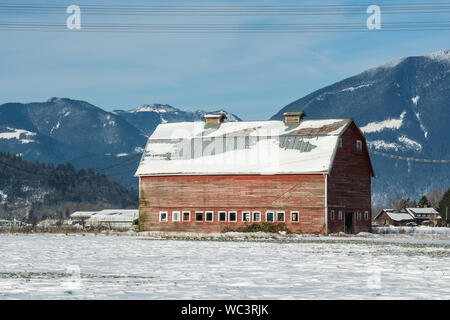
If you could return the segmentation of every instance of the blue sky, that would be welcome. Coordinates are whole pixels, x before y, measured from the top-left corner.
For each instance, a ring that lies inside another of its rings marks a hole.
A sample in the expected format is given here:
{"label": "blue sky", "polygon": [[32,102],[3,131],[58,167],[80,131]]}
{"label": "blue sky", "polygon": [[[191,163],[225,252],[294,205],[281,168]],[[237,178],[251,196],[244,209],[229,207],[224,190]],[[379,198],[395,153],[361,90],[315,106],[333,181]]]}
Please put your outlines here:
{"label": "blue sky", "polygon": [[[209,110],[224,108],[246,120],[267,119],[287,104],[316,90],[380,64],[406,56],[421,55],[450,48],[450,31],[394,32],[367,31],[356,33],[268,34],[154,34],[116,33],[91,33],[72,31],[54,32],[0,31],[0,103],[42,101],[54,96],[85,100],[106,110],[131,109],[144,104],[165,103],[184,109],[202,109]],[[368,14],[341,16],[200,17],[192,16],[177,17],[167,16],[83,16],[83,4],[105,4],[105,1],[54,1],[33,1],[33,3],[79,4],[82,12],[82,24],[102,22],[119,23],[308,23],[351,22],[365,24]],[[383,15],[383,4],[398,3],[394,1],[348,2],[344,3],[378,4],[382,11],[382,23],[401,21],[449,21],[449,13],[423,14]],[[64,12],[52,15],[38,14],[13,14],[0,12],[0,21],[43,21],[64,22],[69,15]],[[316,3],[304,1],[264,2],[247,1],[246,4],[299,4]],[[236,4],[231,1],[190,2],[186,1],[182,4]],[[150,4],[163,2],[133,1],[133,4]],[[127,4],[131,1],[111,1],[107,4]],[[329,4],[339,4],[336,0]]]}

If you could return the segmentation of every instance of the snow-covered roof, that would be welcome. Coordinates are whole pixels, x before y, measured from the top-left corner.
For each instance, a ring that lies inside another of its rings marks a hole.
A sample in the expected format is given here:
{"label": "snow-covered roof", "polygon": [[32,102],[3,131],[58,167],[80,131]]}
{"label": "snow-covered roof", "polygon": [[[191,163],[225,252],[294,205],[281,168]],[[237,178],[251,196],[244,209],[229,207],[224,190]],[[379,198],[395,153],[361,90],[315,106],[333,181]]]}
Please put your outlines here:
{"label": "snow-covered roof", "polygon": [[395,210],[391,209],[384,209],[377,214],[374,219],[377,219],[383,212],[387,214],[389,217],[391,219],[395,221],[414,220],[414,217],[410,214],[408,212]]}
{"label": "snow-covered roof", "polygon": [[320,120],[304,120],[299,123],[286,123],[282,121],[264,121],[226,122],[216,126],[208,126],[203,122],[189,122],[160,124],[149,138],[135,176],[156,175],[222,174],[259,174],[322,173],[330,172],[338,142],[340,136],[351,123],[353,119],[322,119]]}
{"label": "snow-covered roof", "polygon": [[97,211],[75,211],[69,216],[72,218],[87,218],[91,216],[93,214],[97,213]]}
{"label": "snow-covered roof", "polygon": [[407,208],[406,210],[412,214],[440,214],[433,208]]}
{"label": "snow-covered roof", "polygon": [[103,210],[98,213],[90,216],[90,218],[86,221],[89,222],[94,222],[92,221],[101,222],[131,222],[138,218],[139,216],[138,210]]}
{"label": "snow-covered roof", "polygon": [[392,220],[397,221],[412,220],[415,218],[412,216],[408,213],[402,212],[404,213],[398,212],[386,212],[386,213]]}
{"label": "snow-covered roof", "polygon": [[88,221],[132,221],[139,217],[138,209],[106,209],[99,211],[77,211],[71,214],[71,218],[88,218]]}

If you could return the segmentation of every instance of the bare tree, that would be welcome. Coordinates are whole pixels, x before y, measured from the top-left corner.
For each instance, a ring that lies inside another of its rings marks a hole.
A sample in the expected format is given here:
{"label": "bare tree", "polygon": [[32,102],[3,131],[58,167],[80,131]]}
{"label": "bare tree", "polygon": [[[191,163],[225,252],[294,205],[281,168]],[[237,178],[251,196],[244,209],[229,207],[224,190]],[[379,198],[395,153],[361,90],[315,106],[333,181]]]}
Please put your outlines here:
{"label": "bare tree", "polygon": [[444,193],[444,191],[440,189],[434,189],[430,191],[427,196],[430,206],[437,210],[439,207],[439,203],[443,197]]}

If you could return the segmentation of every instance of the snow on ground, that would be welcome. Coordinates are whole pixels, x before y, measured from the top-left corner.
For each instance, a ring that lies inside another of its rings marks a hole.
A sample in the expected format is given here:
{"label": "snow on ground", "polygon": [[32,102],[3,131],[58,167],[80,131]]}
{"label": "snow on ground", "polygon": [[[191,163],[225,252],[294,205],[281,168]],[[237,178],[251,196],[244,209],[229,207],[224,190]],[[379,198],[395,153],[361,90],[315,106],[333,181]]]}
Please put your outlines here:
{"label": "snow on ground", "polygon": [[398,143],[392,142],[387,142],[383,140],[379,140],[367,141],[367,144],[371,147],[377,149],[394,150],[398,151],[399,150],[406,150],[411,149],[409,150],[421,151],[422,149],[422,145],[418,142],[412,139],[411,139],[404,135],[402,135],[397,138],[397,141],[401,143],[402,145]]}
{"label": "snow on ground", "polygon": [[443,235],[450,236],[450,228],[442,227],[374,227],[372,231],[376,234],[400,234],[404,233],[408,234],[425,235],[425,234],[432,235]]}
{"label": "snow on ground", "polygon": [[6,128],[11,131],[5,132],[0,132],[0,139],[15,139],[19,140],[23,144],[35,142],[37,141],[30,139],[26,139],[28,138],[36,135],[36,133],[21,129],[6,127]]}
{"label": "snow on ground", "polygon": [[401,147],[401,146],[395,143],[391,142],[387,142],[383,140],[376,140],[372,141],[367,141],[367,144],[371,147],[375,148],[376,149],[394,150],[398,151]]}
{"label": "snow on ground", "polygon": [[417,105],[417,104],[420,98],[420,96],[416,95],[415,97],[411,98],[411,100],[416,107]]}
{"label": "snow on ground", "polygon": [[58,121],[56,125],[52,127],[52,129],[50,131],[50,136],[52,134],[55,129],[59,129],[61,124],[60,125],[60,121]]}
{"label": "snow on ground", "polygon": [[426,128],[423,124],[421,120],[420,114],[419,112],[415,112],[415,115],[419,123],[421,129],[424,133],[425,138],[427,138],[428,134],[428,132]]}
{"label": "snow on ground", "polygon": [[6,202],[6,200],[8,196],[5,192],[4,194],[4,191],[0,190],[0,203],[3,203],[5,200]]}
{"label": "snow on ground", "polygon": [[371,122],[360,128],[362,132],[366,133],[379,132],[385,129],[398,129],[402,126],[404,117],[406,115],[406,111],[403,111],[398,119],[393,118],[377,122]]}
{"label": "snow on ground", "polygon": [[411,299],[450,298],[450,239],[433,243],[429,239],[407,238],[387,238],[381,235],[364,234],[351,237],[294,236],[290,238],[278,239],[231,240],[225,241],[219,239],[208,241],[158,239],[147,233],[138,236],[74,235],[54,235],[46,234],[24,235],[0,234],[0,299],[246,299]]}
{"label": "snow on ground", "polygon": [[115,155],[117,156],[115,157],[121,157],[128,156],[128,153],[120,153]]}
{"label": "snow on ground", "polygon": [[398,141],[402,142],[405,146],[406,148],[413,149],[417,151],[423,150],[422,149],[422,145],[416,141],[407,137],[408,136],[403,135],[399,137],[398,136]]}
{"label": "snow on ground", "polygon": [[349,87],[341,90],[340,92],[352,92],[356,90],[364,87],[368,87],[372,85],[372,83],[367,83],[369,84],[362,84],[358,86],[354,87]]}
{"label": "snow on ground", "polygon": [[450,63],[450,50],[444,50],[436,52],[435,52],[426,56],[427,57],[430,59],[441,61],[441,62],[445,62]]}

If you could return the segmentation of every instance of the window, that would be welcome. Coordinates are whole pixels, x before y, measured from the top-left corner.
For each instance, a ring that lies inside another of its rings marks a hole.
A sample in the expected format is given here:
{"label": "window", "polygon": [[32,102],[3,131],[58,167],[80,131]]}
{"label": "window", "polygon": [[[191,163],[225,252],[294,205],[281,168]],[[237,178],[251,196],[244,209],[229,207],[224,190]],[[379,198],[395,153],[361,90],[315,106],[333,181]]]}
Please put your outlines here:
{"label": "window", "polygon": [[299,212],[297,211],[291,211],[291,222],[299,222]]}
{"label": "window", "polygon": [[342,211],[338,211],[338,220],[342,220]]}
{"label": "window", "polygon": [[183,221],[191,221],[190,214],[192,213],[189,211],[183,211]]}
{"label": "window", "polygon": [[364,214],[365,220],[369,220],[369,215],[368,211],[365,211]]}
{"label": "window", "polygon": [[218,216],[219,214],[219,222],[225,222],[227,221],[226,216],[227,218],[227,215],[226,211],[219,211]]}
{"label": "window", "polygon": [[213,222],[213,211],[205,211],[205,220],[208,222]]}
{"label": "window", "polygon": [[339,138],[339,141],[338,146],[341,147],[342,147],[342,138]]}
{"label": "window", "polygon": [[275,215],[273,211],[266,211],[266,221],[269,222],[273,222],[274,218],[274,214]]}
{"label": "window", "polygon": [[334,220],[335,218],[335,211],[333,210],[331,210],[330,216],[330,220]]}
{"label": "window", "polygon": [[229,213],[229,217],[228,221],[231,222],[236,222],[237,220],[237,212],[235,211],[230,211]]}
{"label": "window", "polygon": [[168,220],[168,215],[166,211],[160,211],[159,214],[159,221],[162,222],[167,222]]}
{"label": "window", "polygon": [[253,213],[253,221],[256,222],[260,222],[261,220],[261,212],[256,211],[254,212]]}
{"label": "window", "polygon": [[196,221],[203,221],[203,212],[201,211],[197,211],[196,214]]}
{"label": "window", "polygon": [[180,220],[180,211],[173,211],[172,214],[172,221],[175,222],[179,222]]}
{"label": "window", "polygon": [[356,146],[357,150],[362,150],[362,141],[361,140],[357,140],[356,142]]}
{"label": "window", "polygon": [[361,211],[357,211],[357,220],[361,220]]}
{"label": "window", "polygon": [[250,212],[248,211],[243,211],[242,214],[242,221],[245,222],[249,222],[251,221],[250,216]]}
{"label": "window", "polygon": [[283,211],[278,211],[277,214],[277,221],[279,221],[284,222],[285,220],[285,212]]}

